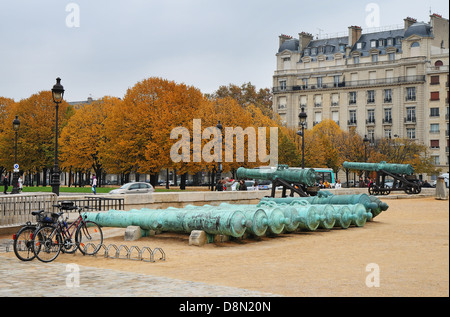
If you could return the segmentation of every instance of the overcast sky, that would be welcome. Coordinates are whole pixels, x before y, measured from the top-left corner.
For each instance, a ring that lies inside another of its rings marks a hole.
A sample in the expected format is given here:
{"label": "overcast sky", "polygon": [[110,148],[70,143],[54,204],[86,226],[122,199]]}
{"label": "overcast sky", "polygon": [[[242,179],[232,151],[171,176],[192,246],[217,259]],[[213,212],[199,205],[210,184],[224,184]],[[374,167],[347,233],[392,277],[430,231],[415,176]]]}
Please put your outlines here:
{"label": "overcast sky", "polygon": [[303,31],[315,34],[346,32],[349,25],[358,25],[363,28],[403,24],[403,19],[409,16],[429,23],[429,12],[437,13],[448,19],[449,7],[447,0],[385,0],[375,1],[347,0],[343,1],[245,0],[218,1],[214,0],[76,0],[72,1],[54,0],[0,0],[0,96],[11,98],[18,101],[42,90],[50,90],[59,76],[66,91],[64,100],[71,101],[85,100],[91,95],[95,100],[106,95],[120,97],[125,96],[126,90],[145,78],[156,76],[197,87],[204,93],[211,93],[221,85],[251,83],[258,88],[271,88],[278,47],[278,36],[283,33],[298,38],[298,33]]}

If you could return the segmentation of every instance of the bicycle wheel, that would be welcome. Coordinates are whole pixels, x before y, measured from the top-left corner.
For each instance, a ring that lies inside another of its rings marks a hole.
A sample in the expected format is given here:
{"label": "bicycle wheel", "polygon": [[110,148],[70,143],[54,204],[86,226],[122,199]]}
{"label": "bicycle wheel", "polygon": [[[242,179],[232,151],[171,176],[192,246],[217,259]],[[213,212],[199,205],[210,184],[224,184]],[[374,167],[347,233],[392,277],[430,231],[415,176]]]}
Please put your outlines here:
{"label": "bicycle wheel", "polygon": [[32,261],[35,257],[33,249],[33,234],[36,230],[36,225],[26,225],[19,230],[14,236],[14,240],[13,245],[14,252],[17,258],[23,261]]}
{"label": "bicycle wheel", "polygon": [[45,262],[50,262],[54,260],[60,254],[62,245],[63,245],[63,240],[58,230],[51,226],[44,226],[39,229],[34,233],[33,242],[33,250],[35,255],[40,261]]}
{"label": "bicycle wheel", "polygon": [[97,223],[90,221],[86,221],[79,224],[75,238],[76,243],[80,251],[85,255],[93,255],[97,253],[101,247],[103,240],[103,235],[101,227]]}

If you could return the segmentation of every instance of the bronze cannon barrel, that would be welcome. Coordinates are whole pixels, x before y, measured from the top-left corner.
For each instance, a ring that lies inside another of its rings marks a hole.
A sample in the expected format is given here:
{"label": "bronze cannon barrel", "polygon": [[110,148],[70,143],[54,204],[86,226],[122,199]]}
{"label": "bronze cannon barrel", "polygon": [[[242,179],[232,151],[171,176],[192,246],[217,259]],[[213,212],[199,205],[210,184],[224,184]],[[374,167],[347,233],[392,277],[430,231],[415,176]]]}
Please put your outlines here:
{"label": "bronze cannon barrel", "polygon": [[383,161],[379,163],[352,162],[347,162],[347,161],[343,163],[343,167],[347,169],[354,170],[374,171],[378,171],[382,170],[394,174],[401,174],[410,175],[414,174],[414,168],[409,164],[394,164]]}
{"label": "bronze cannon barrel", "polygon": [[290,169],[286,166],[278,166],[277,168],[263,169],[249,169],[241,167],[237,169],[237,175],[236,173],[238,179],[254,179],[269,180],[273,181],[278,178],[278,179],[282,179],[288,182],[304,184],[308,186],[314,186],[316,179],[316,174],[314,169]]}

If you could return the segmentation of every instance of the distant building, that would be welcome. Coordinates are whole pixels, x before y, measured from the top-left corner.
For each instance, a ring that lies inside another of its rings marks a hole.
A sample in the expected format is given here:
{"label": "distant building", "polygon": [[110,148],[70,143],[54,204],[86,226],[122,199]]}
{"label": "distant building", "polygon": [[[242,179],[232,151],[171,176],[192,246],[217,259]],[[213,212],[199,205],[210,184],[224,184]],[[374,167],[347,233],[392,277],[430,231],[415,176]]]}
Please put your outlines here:
{"label": "distant building", "polygon": [[68,102],[68,104],[74,106],[75,111],[76,110],[83,107],[88,104],[90,104],[94,101],[92,97],[88,97],[86,101],[78,101]]}
{"label": "distant building", "polygon": [[300,32],[298,39],[283,35],[279,36],[279,47],[277,55],[277,68],[273,77],[273,108],[280,116],[287,126],[298,127],[298,113],[304,108],[307,114],[307,128],[311,128],[324,119],[333,119],[344,131],[354,127],[361,136],[367,135],[369,139],[386,138],[397,136],[416,140],[428,146],[436,165],[448,171],[449,157],[449,21],[436,14],[431,14],[429,23],[419,22],[409,17],[404,20],[404,26],[364,33],[360,26],[349,26],[347,35],[324,38],[315,38],[311,33]]}

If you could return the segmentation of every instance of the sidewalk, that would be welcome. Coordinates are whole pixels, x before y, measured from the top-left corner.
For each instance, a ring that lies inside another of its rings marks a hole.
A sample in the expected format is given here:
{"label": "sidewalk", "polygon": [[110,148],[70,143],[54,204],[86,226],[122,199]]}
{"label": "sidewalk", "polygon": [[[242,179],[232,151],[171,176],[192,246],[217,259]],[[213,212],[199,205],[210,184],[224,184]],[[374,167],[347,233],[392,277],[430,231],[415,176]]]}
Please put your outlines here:
{"label": "sidewalk", "polygon": [[[262,297],[279,296],[274,294],[258,292],[249,290],[174,279],[143,274],[82,266],[74,266],[70,264],[58,263],[45,263],[35,260],[28,262],[23,262],[15,258],[8,258],[0,254],[0,297],[33,297],[40,296],[59,297],[89,297],[93,296],[116,297]],[[79,267],[79,287],[75,287],[73,276]],[[124,261],[118,259],[115,261]]]}

